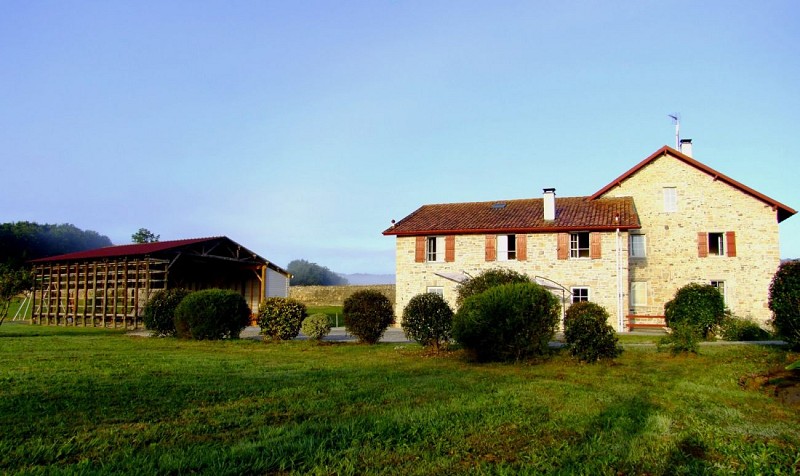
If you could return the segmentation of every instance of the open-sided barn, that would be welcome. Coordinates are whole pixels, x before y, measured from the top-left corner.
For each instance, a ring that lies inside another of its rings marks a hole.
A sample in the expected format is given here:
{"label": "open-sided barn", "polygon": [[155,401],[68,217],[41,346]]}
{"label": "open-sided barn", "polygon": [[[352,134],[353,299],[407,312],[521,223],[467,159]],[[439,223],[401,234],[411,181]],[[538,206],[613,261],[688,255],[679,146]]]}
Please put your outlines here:
{"label": "open-sided barn", "polygon": [[288,296],[289,272],[224,236],[113,246],[33,260],[34,284],[32,322],[36,324],[140,327],[143,306],[152,294],[160,289],[181,288],[196,290],[215,288],[235,290],[244,296],[254,314],[265,297]]}

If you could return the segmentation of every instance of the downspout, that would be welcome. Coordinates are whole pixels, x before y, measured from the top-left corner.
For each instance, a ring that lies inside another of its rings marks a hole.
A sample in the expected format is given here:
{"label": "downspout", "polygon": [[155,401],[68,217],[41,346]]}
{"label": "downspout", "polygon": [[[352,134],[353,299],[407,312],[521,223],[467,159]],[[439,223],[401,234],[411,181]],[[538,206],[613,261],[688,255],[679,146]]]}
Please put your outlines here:
{"label": "downspout", "polygon": [[616,235],[616,260],[617,282],[617,316],[618,332],[624,332],[623,307],[622,281],[621,266],[621,253],[619,219],[618,213],[615,217],[615,221],[617,222]]}

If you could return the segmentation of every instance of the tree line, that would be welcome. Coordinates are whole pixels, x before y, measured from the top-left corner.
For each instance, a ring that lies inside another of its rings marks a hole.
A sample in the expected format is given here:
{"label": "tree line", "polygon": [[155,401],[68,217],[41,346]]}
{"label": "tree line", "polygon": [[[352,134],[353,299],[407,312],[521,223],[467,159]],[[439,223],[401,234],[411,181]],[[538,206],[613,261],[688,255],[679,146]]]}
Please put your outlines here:
{"label": "tree line", "polygon": [[300,259],[291,261],[287,267],[287,271],[293,275],[289,283],[294,286],[300,286],[317,285],[324,286],[347,285],[348,280],[332,271],[328,268],[305,260]]}
{"label": "tree line", "polygon": [[111,246],[112,242],[108,237],[91,230],[82,230],[71,224],[41,224],[25,221],[0,224],[0,264],[16,269],[25,266],[27,261],[45,257],[97,248]]}
{"label": "tree line", "polygon": [[38,224],[33,222],[21,221],[0,224],[0,326],[7,315],[11,300],[20,293],[30,290],[33,283],[28,261],[40,258],[113,245],[108,237],[91,230],[82,230],[70,224]]}

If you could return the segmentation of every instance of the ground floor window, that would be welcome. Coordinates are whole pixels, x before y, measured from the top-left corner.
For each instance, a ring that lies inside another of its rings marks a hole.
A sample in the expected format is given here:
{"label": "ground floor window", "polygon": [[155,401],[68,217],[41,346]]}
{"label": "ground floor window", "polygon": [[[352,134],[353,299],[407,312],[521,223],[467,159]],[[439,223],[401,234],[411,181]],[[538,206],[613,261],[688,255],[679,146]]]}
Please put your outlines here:
{"label": "ground floor window", "polygon": [[571,287],[572,299],[572,303],[582,302],[590,300],[589,289],[588,287]]}
{"label": "ground floor window", "polygon": [[644,281],[633,281],[630,285],[630,307],[640,307],[647,306],[648,283]]}
{"label": "ground floor window", "polygon": [[443,287],[439,286],[428,286],[426,292],[429,293],[436,294],[440,296],[444,297],[444,291]]}
{"label": "ground floor window", "polygon": [[725,281],[721,280],[711,280],[710,285],[715,288],[719,291],[723,298],[724,303],[727,305],[728,300],[727,299],[727,292],[725,284]]}

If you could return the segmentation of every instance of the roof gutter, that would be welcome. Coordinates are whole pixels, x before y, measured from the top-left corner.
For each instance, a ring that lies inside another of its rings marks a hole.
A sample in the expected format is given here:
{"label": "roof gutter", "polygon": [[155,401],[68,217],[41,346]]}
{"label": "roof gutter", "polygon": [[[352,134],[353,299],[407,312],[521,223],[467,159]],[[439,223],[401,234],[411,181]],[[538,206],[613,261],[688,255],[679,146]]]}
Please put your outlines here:
{"label": "roof gutter", "polygon": [[492,229],[488,228],[482,229],[429,229],[417,230],[397,231],[389,229],[381,233],[386,236],[396,235],[397,236],[417,236],[434,234],[445,235],[488,234],[515,234],[528,233],[532,234],[561,232],[584,231],[597,231],[614,232],[618,229],[624,231],[641,228],[640,224],[623,226],[609,225],[560,227],[514,228]]}

